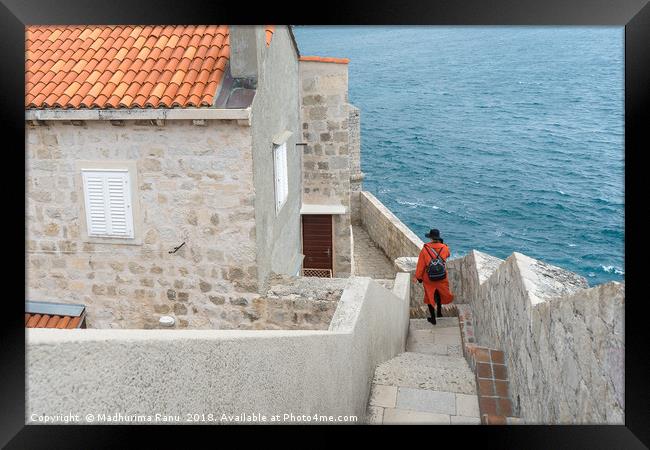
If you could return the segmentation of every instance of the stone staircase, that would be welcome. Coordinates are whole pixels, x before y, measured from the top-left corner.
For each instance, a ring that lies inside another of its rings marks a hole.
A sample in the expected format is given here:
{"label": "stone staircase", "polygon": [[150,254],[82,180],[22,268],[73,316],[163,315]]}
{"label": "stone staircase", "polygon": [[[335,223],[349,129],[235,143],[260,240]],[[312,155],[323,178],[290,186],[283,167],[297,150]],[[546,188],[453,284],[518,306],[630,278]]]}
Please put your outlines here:
{"label": "stone staircase", "polygon": [[367,411],[366,423],[373,424],[480,424],[479,406],[476,388],[475,375],[462,355],[460,331],[457,317],[443,317],[437,319],[437,325],[433,326],[425,319],[411,319],[405,352],[377,366],[374,376]]}

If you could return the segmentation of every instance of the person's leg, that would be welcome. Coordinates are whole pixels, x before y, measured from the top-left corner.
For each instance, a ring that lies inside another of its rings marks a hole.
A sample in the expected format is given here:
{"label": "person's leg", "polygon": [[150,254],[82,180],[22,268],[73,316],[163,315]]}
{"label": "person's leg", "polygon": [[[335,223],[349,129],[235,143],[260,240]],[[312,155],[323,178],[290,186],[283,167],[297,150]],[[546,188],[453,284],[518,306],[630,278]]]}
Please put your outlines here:
{"label": "person's leg", "polygon": [[429,308],[430,315],[427,319],[429,322],[435,325],[436,323],[436,318],[435,309],[431,304],[427,304],[428,310]]}
{"label": "person's leg", "polygon": [[442,308],[440,294],[438,290],[436,290],[434,296],[437,307],[437,317],[442,317]]}

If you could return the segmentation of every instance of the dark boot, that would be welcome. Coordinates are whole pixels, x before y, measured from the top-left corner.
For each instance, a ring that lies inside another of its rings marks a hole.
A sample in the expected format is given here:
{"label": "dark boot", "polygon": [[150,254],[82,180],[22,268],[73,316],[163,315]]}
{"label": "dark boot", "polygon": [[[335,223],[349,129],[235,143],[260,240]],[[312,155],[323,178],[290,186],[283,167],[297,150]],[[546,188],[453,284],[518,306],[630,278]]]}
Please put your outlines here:
{"label": "dark boot", "polygon": [[435,300],[437,307],[437,317],[443,317],[442,310],[442,308],[440,296],[438,291],[436,289],[435,296]]}
{"label": "dark boot", "polygon": [[436,317],[435,310],[432,305],[428,304],[427,304],[431,317],[428,317],[427,319],[431,324],[436,325]]}

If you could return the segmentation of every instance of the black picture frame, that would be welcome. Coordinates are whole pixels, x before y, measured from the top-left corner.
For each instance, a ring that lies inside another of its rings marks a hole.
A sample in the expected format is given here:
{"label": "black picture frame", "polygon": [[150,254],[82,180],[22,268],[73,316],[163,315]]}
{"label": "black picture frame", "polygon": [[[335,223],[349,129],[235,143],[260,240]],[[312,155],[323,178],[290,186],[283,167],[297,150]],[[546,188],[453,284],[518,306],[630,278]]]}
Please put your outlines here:
{"label": "black picture frame", "polygon": [[[273,1],[258,5],[210,0],[177,1],[167,0],[117,0],[96,3],[82,0],[2,0],[0,6],[0,114],[3,131],[4,162],[16,184],[6,181],[5,190],[13,206],[5,211],[6,239],[15,246],[5,274],[5,285],[12,294],[5,296],[0,345],[0,444],[9,448],[71,448],[130,447],[124,433],[149,433],[146,447],[155,445],[155,441],[170,443],[173,437],[183,436],[186,444],[199,444],[197,432],[223,434],[228,427],[92,426],[25,426],[25,359],[23,302],[20,298],[21,274],[25,276],[23,237],[25,233],[24,223],[12,217],[21,217],[26,205],[15,187],[25,180],[20,164],[25,165],[25,156],[18,151],[25,141],[24,110],[24,29],[27,24],[73,24],[149,23],[164,24],[235,23],[352,24],[453,25],[612,25],[625,27],[625,229],[626,317],[625,426],[557,426],[461,427],[419,428],[426,445],[442,445],[442,437],[452,437],[452,442],[461,443],[472,437],[489,448],[554,448],[623,449],[646,448],[650,443],[650,408],[648,358],[648,327],[645,323],[647,297],[642,290],[645,247],[639,238],[645,209],[643,152],[649,150],[650,108],[650,6],[646,0],[573,0],[519,0],[423,1],[419,0],[330,3],[308,5],[295,3],[282,7]],[[416,431],[413,427],[405,434],[396,427],[373,427],[371,434],[379,437],[396,431],[410,442]],[[309,432],[330,436],[330,428],[310,427]],[[265,429],[261,436],[269,442],[278,427]],[[248,429],[235,429],[245,437]],[[355,427],[355,430],[368,431],[368,427]]]}

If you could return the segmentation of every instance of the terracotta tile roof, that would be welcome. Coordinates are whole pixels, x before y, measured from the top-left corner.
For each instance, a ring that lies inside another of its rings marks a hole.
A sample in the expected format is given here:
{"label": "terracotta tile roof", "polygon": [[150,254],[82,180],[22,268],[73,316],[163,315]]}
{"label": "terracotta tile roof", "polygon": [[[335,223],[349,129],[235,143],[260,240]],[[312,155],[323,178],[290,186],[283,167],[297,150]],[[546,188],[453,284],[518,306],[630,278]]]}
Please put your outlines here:
{"label": "terracotta tile roof", "polygon": [[269,47],[272,40],[273,35],[275,28],[275,26],[273,25],[267,25],[265,29],[266,41],[266,46]]}
{"label": "terracotta tile roof", "polygon": [[299,60],[302,61],[326,62],[331,63],[344,64],[348,64],[350,60],[347,58],[324,57],[319,56],[300,56]]}
{"label": "terracotta tile roof", "polygon": [[62,316],[56,315],[52,316],[44,314],[35,314],[25,313],[25,328],[47,328],[70,329],[74,329],[79,327],[82,317]]}
{"label": "terracotta tile roof", "polygon": [[85,328],[86,306],[79,304],[67,304],[37,301],[31,301],[27,300],[25,307],[25,328],[51,328],[66,329]]}
{"label": "terracotta tile roof", "polygon": [[[191,107],[212,105],[230,57],[229,30],[226,25],[193,26],[29,26],[26,30],[26,108],[104,108]],[[267,44],[271,40],[267,33]]]}

